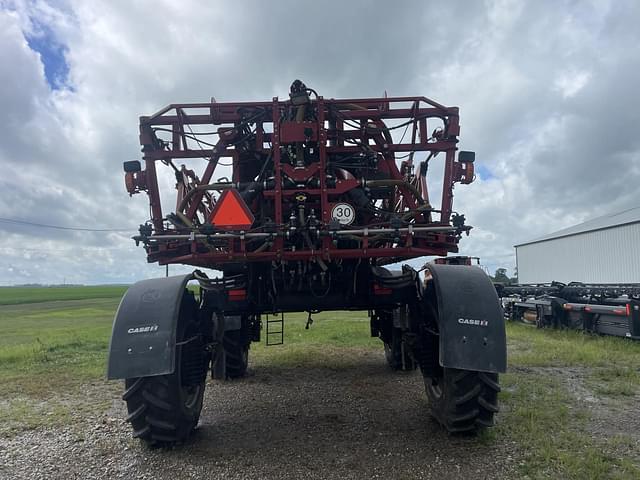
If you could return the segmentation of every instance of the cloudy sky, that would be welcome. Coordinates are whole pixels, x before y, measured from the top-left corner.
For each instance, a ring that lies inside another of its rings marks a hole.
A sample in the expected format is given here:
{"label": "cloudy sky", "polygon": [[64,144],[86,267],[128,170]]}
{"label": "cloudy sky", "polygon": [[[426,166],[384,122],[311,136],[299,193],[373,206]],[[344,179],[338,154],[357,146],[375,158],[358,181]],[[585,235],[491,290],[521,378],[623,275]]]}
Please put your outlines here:
{"label": "cloudy sky", "polygon": [[[480,256],[489,268],[515,268],[513,245],[603,214],[640,205],[640,1],[395,1],[235,1],[231,2],[161,1],[0,1],[0,285],[27,283],[115,283],[163,274],[161,267],[146,264],[144,253],[129,238],[149,214],[145,195],[129,198],[123,186],[122,161],[139,158],[137,119],[173,102],[266,100],[275,95],[286,97],[291,80],[299,78],[326,97],[423,95],[461,109],[461,148],[476,151],[478,178],[473,185],[456,187],[455,210],[465,213],[474,230],[461,244],[461,253]],[[110,231],[85,231],[44,228],[22,222]]]}

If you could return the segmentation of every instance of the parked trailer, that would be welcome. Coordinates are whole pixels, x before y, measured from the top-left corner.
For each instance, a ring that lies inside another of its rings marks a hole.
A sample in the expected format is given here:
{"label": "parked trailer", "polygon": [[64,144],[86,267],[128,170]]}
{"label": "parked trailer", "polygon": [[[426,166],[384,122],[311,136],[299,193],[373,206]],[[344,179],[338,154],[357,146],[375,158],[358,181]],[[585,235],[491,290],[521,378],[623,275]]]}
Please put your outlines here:
{"label": "parked trailer", "polygon": [[586,284],[575,282],[568,284],[553,282],[549,284],[523,285],[496,285],[507,319],[535,323],[538,327],[569,328],[582,330],[594,333],[640,339],[640,284]]}

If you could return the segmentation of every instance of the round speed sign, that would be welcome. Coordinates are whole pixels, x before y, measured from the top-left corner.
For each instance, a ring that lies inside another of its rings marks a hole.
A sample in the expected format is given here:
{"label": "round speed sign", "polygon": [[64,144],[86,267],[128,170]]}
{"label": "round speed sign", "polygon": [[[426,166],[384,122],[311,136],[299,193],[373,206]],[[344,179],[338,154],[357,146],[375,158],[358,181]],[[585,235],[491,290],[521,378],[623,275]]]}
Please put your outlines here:
{"label": "round speed sign", "polygon": [[353,206],[347,203],[338,203],[333,206],[331,211],[331,215],[332,219],[336,221],[342,225],[350,225],[354,222],[355,218],[355,210]]}

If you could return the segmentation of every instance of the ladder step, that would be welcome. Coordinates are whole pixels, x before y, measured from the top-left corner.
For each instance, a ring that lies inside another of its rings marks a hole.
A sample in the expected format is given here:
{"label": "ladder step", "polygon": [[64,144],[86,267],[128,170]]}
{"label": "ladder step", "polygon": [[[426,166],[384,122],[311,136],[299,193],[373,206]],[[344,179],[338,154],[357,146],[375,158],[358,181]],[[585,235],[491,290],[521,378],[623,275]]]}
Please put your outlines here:
{"label": "ladder step", "polygon": [[[280,318],[274,320],[270,320],[268,315],[266,321],[266,345],[269,346],[282,345],[284,342],[284,313],[281,313]],[[278,327],[275,326],[277,323]]]}

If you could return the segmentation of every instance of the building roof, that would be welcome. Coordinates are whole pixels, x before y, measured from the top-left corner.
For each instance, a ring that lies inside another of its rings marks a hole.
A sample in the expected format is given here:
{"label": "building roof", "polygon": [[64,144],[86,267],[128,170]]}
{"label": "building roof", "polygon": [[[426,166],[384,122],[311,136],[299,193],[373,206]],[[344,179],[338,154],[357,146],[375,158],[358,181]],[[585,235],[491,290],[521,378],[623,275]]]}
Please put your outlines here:
{"label": "building roof", "polygon": [[558,238],[570,236],[593,231],[606,229],[628,224],[636,223],[640,222],[640,207],[635,207],[623,211],[598,217],[580,224],[557,231],[535,239],[517,244],[515,247],[541,242]]}

